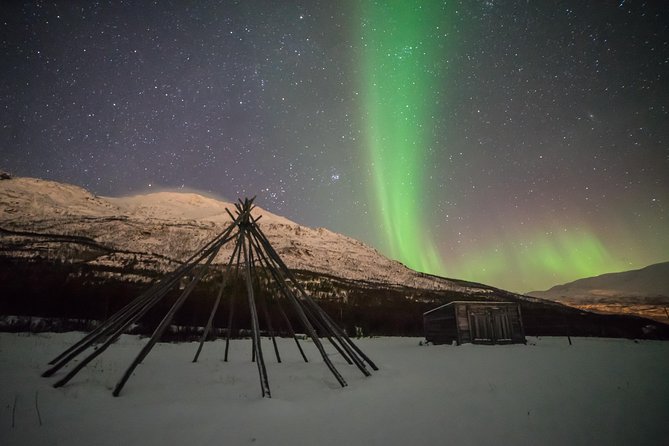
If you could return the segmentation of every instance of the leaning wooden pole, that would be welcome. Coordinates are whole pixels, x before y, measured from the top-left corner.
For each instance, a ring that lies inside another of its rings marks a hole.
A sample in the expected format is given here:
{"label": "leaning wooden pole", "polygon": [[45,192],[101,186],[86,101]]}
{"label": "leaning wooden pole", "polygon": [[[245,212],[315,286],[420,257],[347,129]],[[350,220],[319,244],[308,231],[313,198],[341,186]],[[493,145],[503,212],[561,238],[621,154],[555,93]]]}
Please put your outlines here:
{"label": "leaning wooden pole", "polygon": [[339,330],[342,337],[348,344],[351,348],[355,350],[360,356],[363,359],[368,363],[373,370],[377,371],[379,370],[375,363],[359,348],[341,328],[334,323],[331,318],[325,311],[318,307],[318,310],[322,313],[323,317],[329,319],[332,323],[335,329]]}
{"label": "leaning wooden pole", "polygon": [[[342,387],[347,386],[347,383],[331,361],[320,340],[315,330],[297,299],[292,293],[287,293],[288,298],[301,321],[308,334],[311,338],[317,348],[327,367],[328,367]],[[268,241],[261,239],[258,240],[269,255],[268,246]],[[275,270],[284,282],[283,273],[278,269]],[[252,227],[257,229],[257,226]]]}
{"label": "leaning wooden pole", "polygon": [[[112,326],[132,314],[154,295],[159,293],[163,290],[172,286],[179,277],[189,272],[193,265],[207,256],[198,257],[219,241],[226,238],[234,227],[231,223],[217,236],[198,250],[188,259],[165,279],[155,282],[152,286],[131,302],[122,308],[88,334],[50,361],[49,364],[55,364],[75,350],[80,352],[84,350],[102,336],[98,336],[107,330]],[[83,349],[79,348],[85,345]]]}
{"label": "leaning wooden pole", "polygon": [[43,377],[48,377],[52,375],[90,347],[94,343],[98,340],[102,341],[84,360],[80,361],[74,369],[67,376],[56,383],[53,387],[59,387],[65,383],[94,358],[98,356],[103,352],[131,325],[137,321],[154,306],[163,299],[170,288],[165,288],[154,294],[150,299],[141,302],[142,305],[137,307],[133,313],[128,313],[124,318],[114,322],[107,327],[105,331],[101,332],[95,337],[91,339],[85,344],[81,345],[57,362],[49,369],[42,374]]}
{"label": "leaning wooden pole", "polygon": [[111,336],[121,327],[125,328],[137,319],[135,315],[155,305],[176,282],[169,280],[157,287],[151,287],[150,292],[144,293],[88,335],[55,358],[49,364],[53,365],[41,375],[44,377],[49,377],[91,346],[99,342],[105,342],[107,337]]}
{"label": "leaning wooden pole", "polygon": [[[370,358],[362,352],[348,336],[330,317],[324,310],[314,302],[293,274],[287,267],[283,261],[270,244],[267,242],[272,253],[280,267],[285,271],[287,276],[300,292],[304,299],[323,319],[335,334],[336,338],[342,343],[342,345],[353,358],[360,370],[367,375],[364,365],[361,361],[357,360],[357,353],[368,363],[373,370],[378,370],[378,368]],[[255,228],[263,239],[267,240],[265,235],[259,227],[255,225]]]}
{"label": "leaning wooden pole", "polygon": [[[230,297],[230,303],[229,307],[228,322],[226,330],[226,338],[224,356],[224,361],[227,362],[228,360],[230,341],[232,334],[232,330],[234,317],[235,301],[235,295],[233,290]],[[237,279],[240,277],[241,251],[239,243],[241,243],[241,239],[238,239],[237,252],[237,257],[235,271],[235,276]]]}
{"label": "leaning wooden pole", "polygon": [[366,368],[361,360],[347,342],[343,341],[342,333],[335,328],[336,324],[332,323],[327,317],[322,317],[323,314],[326,314],[307,294],[303,287],[299,283],[280,257],[276,252],[262,232],[259,227],[255,226],[254,229],[257,233],[261,241],[266,245],[266,249],[268,253],[273,259],[279,267],[301,293],[304,299],[314,310],[315,316],[321,316],[319,323],[323,322],[326,329],[332,333],[362,373],[366,376],[372,375]]}
{"label": "leaning wooden pole", "polygon": [[[284,294],[284,292],[279,285],[280,280],[264,255],[254,236],[252,239],[252,245],[263,269],[263,273],[268,283],[268,285],[273,282],[273,286],[278,293],[284,296],[285,299],[289,299]],[[291,336],[294,340],[297,346],[299,351],[305,362],[309,362],[304,352],[297,336],[290,321],[281,304],[280,299],[276,299],[277,306],[286,324],[286,326]]]}
{"label": "leaning wooden pole", "polygon": [[178,299],[177,299],[156,329],[150,339],[133,361],[117,384],[113,392],[113,396],[118,396],[132,373],[148,354],[161,337],[165,330],[170,324],[175,314],[189,296],[201,279],[218,253],[220,245],[218,249],[214,249],[206,263],[198,272],[195,278],[189,284]]}
{"label": "leaning wooden pole", "polygon": [[[108,324],[101,330],[97,331],[93,336],[89,336],[83,343],[81,342],[71,347],[56,358],[51,362],[52,366],[41,374],[42,377],[50,377],[98,341],[102,342],[102,346],[98,346],[93,352],[99,354],[106,349],[105,345],[113,343],[116,338],[116,332],[124,330],[137,319],[136,314],[142,314],[154,305],[162,296],[162,294],[155,294],[146,299],[141,299],[140,305],[135,306],[132,313],[128,312],[123,314],[123,318],[116,319],[112,324]],[[102,347],[103,351],[99,351]]]}
{"label": "leaning wooden pole", "polygon": [[[100,355],[110,347],[126,330],[128,326],[140,319],[153,305],[153,304],[144,307],[132,316],[124,325],[120,325],[101,345],[96,346],[96,348],[80,361],[61,379],[52,386],[56,388],[64,385],[75,376],[82,369],[95,358]],[[156,302],[160,300],[159,298]]]}
{"label": "leaning wooden pole", "polygon": [[264,397],[271,398],[271,396],[266,369],[263,357],[258,319],[254,296],[249,257],[247,247],[247,239],[248,235],[246,228],[242,228],[243,237],[242,241],[242,250],[244,258],[247,293],[248,300],[251,317],[253,336],[253,343],[255,350],[256,361],[260,379],[262,395]]}
{"label": "leaning wooden pole", "polygon": [[62,386],[68,382],[82,369],[96,357],[103,353],[109,346],[115,342],[118,337],[126,330],[128,326],[138,320],[150,309],[163,298],[168,289],[161,295],[157,295],[152,302],[149,302],[122,325],[118,326],[115,332],[108,337],[103,344],[100,345],[81,361],[60,380],[55,383],[53,387],[58,387]]}
{"label": "leaning wooden pole", "polygon": [[[274,258],[270,256],[270,252],[268,251],[266,256],[261,249],[259,252],[268,269],[272,274],[278,287],[282,292],[287,300],[294,301],[305,315],[310,323],[316,325],[316,327],[329,341],[348,363],[352,365],[352,362],[347,355],[331,337],[330,338],[331,331],[321,323],[321,321],[313,317],[313,313],[306,307],[303,304],[290,287],[287,286],[286,277],[282,271],[281,267],[275,262]],[[318,330],[313,331],[318,335]],[[267,245],[271,248],[268,241],[267,240]]]}
{"label": "leaning wooden pole", "polygon": [[304,352],[298,338],[288,317],[281,305],[277,300],[277,304],[280,312],[292,337],[293,338],[302,357],[305,362],[309,362],[307,357]]}
{"label": "leaning wooden pole", "polygon": [[234,248],[225,270],[223,271],[223,275],[220,287],[202,336],[200,340],[198,348],[192,362],[197,362],[198,359],[208,335],[213,325],[213,321],[219,307],[224,289],[227,284],[231,270],[231,267],[239,245],[237,241]]}
{"label": "leaning wooden pole", "polygon": [[[115,339],[115,333],[126,328],[137,320],[152,307],[163,298],[166,293],[176,284],[182,275],[192,271],[196,264],[210,254],[212,244],[208,243],[203,250],[193,255],[190,259],[197,259],[193,262],[184,265],[173,272],[168,279],[159,282],[113,316],[100,327],[68,349],[52,361],[53,366],[42,374],[43,377],[49,377],[91,346],[98,341],[103,342],[103,352],[111,342],[107,342],[110,336]],[[216,239],[221,243],[227,243],[229,234],[235,226],[231,225]],[[102,353],[97,351],[96,356]]]}
{"label": "leaning wooden pole", "polygon": [[269,314],[267,300],[260,291],[261,291],[260,276],[255,262],[260,260],[255,258],[251,239],[249,236],[249,255],[252,271],[256,286],[259,291],[258,298],[268,332],[272,342],[276,358],[278,363],[282,363],[276,340],[270,313]]}
{"label": "leaning wooden pole", "polygon": [[224,357],[224,361],[226,362],[228,361],[229,349],[233,321],[234,311],[234,305],[235,299],[234,294],[232,294],[230,300],[228,319],[228,323],[226,329],[226,337]]}
{"label": "leaning wooden pole", "polygon": [[273,346],[275,353],[276,358],[278,363],[282,363],[276,340],[270,313],[269,313],[266,299],[261,299],[260,304],[263,311],[263,314],[266,320],[267,327]]}

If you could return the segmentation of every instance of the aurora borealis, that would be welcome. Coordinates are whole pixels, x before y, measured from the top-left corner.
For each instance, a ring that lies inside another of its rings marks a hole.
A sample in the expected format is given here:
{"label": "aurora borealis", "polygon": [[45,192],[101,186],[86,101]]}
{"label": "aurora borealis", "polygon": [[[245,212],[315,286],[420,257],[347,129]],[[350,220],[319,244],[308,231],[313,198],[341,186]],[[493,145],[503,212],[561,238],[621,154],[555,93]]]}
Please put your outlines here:
{"label": "aurora borealis", "polygon": [[[362,61],[366,138],[366,147],[372,172],[374,191],[372,198],[392,256],[405,262],[409,267],[422,271],[439,271],[443,269],[430,235],[430,227],[424,224],[424,206],[428,205],[424,186],[426,165],[429,161],[433,113],[429,87],[438,82],[440,73],[437,55],[437,45],[430,32],[440,23],[433,20],[432,7],[438,7],[438,2],[426,3],[420,9],[410,2],[392,2],[380,4],[369,1],[364,3],[361,14],[364,18],[361,23]],[[433,65],[433,70],[415,69]]]}
{"label": "aurora borealis", "polygon": [[585,276],[636,268],[668,259],[669,125],[669,11],[659,2],[561,2],[464,1],[314,2],[223,1],[136,3],[114,2],[19,2],[3,7],[3,66],[0,81],[0,167],[18,175],[40,177],[78,184],[100,195],[120,195],[163,188],[199,190],[228,198],[256,195],[259,206],[308,226],[323,226],[361,240],[417,270],[481,282],[516,291],[538,290]]}

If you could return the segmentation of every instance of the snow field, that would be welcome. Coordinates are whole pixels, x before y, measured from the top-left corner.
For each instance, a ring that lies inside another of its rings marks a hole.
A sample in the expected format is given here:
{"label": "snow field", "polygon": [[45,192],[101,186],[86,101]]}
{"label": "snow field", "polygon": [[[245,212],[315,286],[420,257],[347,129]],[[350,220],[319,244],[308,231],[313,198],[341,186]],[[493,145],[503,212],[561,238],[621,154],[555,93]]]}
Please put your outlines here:
{"label": "snow field", "polygon": [[[225,341],[207,342],[197,364],[191,362],[197,343],[158,344],[132,376],[118,399],[110,391],[146,340],[126,335],[60,390],[50,386],[64,371],[49,379],[39,377],[49,360],[81,337],[81,333],[29,335],[0,333],[0,445],[167,445],[171,444],[288,445],[405,445],[458,444],[585,445],[604,444],[665,445],[669,435],[669,342],[575,338],[571,347],[565,338],[529,338],[528,345],[490,346],[419,346],[419,338],[374,338],[355,341],[381,368],[367,379],[353,366],[347,365],[326,341],[326,348],[350,386],[341,389],[309,340],[302,343],[311,362],[304,364],[292,339],[278,339],[283,364],[277,364],[270,339],[263,339],[263,352],[267,363],[272,399],[261,399],[256,365],[250,361],[250,340],[232,341],[230,362],[222,362]],[[42,423],[40,427],[35,402],[36,393]]]}

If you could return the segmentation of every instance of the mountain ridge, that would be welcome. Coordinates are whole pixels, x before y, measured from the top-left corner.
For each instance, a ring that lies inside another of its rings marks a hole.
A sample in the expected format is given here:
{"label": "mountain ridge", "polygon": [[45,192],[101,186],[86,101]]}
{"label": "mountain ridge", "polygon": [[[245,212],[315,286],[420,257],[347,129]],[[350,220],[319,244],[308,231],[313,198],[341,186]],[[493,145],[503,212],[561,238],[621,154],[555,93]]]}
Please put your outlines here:
{"label": "mountain ridge", "polygon": [[566,304],[582,309],[607,313],[621,313],[635,314],[665,322],[669,319],[669,314],[666,310],[669,305],[669,262],[661,262],[638,269],[620,272],[608,273],[592,277],[582,278],[568,283],[557,285],[545,291],[534,291],[526,294],[543,299],[547,299]]}
{"label": "mountain ridge", "polygon": [[[138,251],[173,259],[176,263],[186,258],[220,231],[231,221],[226,209],[234,210],[233,204],[190,192],[160,192],[123,197],[97,197],[81,187],[39,179],[15,177],[0,182],[0,226],[10,231],[57,235],[72,234],[88,237],[105,246],[120,251]],[[323,228],[309,228],[257,207],[255,215],[260,216],[259,225],[290,267],[338,276],[344,279],[359,280],[389,285],[407,285],[427,289],[454,289],[479,293],[491,292],[492,287],[477,284],[430,275],[414,271],[397,261],[386,258],[375,249],[359,241]],[[223,263],[232,251],[224,248],[214,263]],[[123,262],[123,259],[110,259],[101,256],[89,262]]]}
{"label": "mountain ridge", "polygon": [[600,297],[669,297],[669,261],[649,265],[639,269],[602,274],[597,276],[583,278],[563,284],[556,285],[545,291],[533,291],[525,294],[537,297],[545,296],[553,299],[562,297],[574,300],[581,299],[596,299]]}

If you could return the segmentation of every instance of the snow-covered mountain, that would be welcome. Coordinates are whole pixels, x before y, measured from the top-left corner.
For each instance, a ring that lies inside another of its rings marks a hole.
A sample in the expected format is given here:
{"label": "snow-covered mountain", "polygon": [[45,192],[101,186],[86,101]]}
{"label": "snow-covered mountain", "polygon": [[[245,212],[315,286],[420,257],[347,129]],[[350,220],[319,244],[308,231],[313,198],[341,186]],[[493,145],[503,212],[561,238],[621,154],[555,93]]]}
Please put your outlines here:
{"label": "snow-covered mountain", "polygon": [[605,274],[594,277],[584,278],[565,284],[555,286],[545,291],[534,291],[527,294],[539,298],[553,300],[586,309],[604,312],[623,313],[633,313],[642,315],[666,322],[669,317],[663,308],[669,306],[669,261],[651,265],[641,269],[629,271]]}
{"label": "snow-covered mountain", "polygon": [[[231,220],[226,209],[234,212],[234,204],[193,193],[163,192],[117,198],[96,196],[80,187],[32,178],[5,178],[0,180],[0,279],[6,299],[0,301],[0,312],[11,315],[100,319],[141,292],[147,283],[161,274],[172,270],[224,230]],[[522,296],[485,285],[416,272],[359,241],[323,228],[306,227],[257,207],[252,214],[260,216],[259,225],[288,266],[296,271],[306,288],[350,326],[363,325],[368,332],[418,335],[422,329],[422,312],[432,307],[456,300],[514,301],[521,305],[526,333],[542,335],[585,335],[669,338],[669,328],[654,326],[649,330],[647,320],[603,317],[535,297]],[[197,315],[205,310],[207,291],[204,284],[199,296],[189,301],[190,307],[183,309],[182,324],[202,324]],[[221,250],[214,263],[226,264],[234,247],[228,246]]]}
{"label": "snow-covered mountain", "polygon": [[622,272],[604,274],[599,276],[580,279],[569,283],[555,286],[546,291],[535,291],[527,294],[554,300],[566,299],[574,301],[595,301],[608,299],[629,298],[655,298],[662,297],[669,298],[669,261],[651,265],[641,269]]}
{"label": "snow-covered mountain", "polygon": [[[81,187],[33,178],[13,178],[0,181],[0,228],[3,232],[0,242],[0,253],[16,256],[74,257],[91,265],[126,266],[131,263],[147,269],[167,270],[186,258],[223,230],[230,221],[226,208],[234,213],[234,204],[193,193],[162,192],[126,197],[97,197]],[[444,290],[473,293],[490,293],[491,289],[486,286],[442,278],[416,272],[395,261],[386,258],[377,251],[361,242],[323,228],[308,228],[257,207],[253,215],[261,217],[259,225],[289,267],[371,284],[398,285],[421,289]],[[215,262],[223,264],[229,259],[232,246],[219,254]],[[63,242],[77,242],[82,241],[81,251],[72,246],[62,247]]]}

